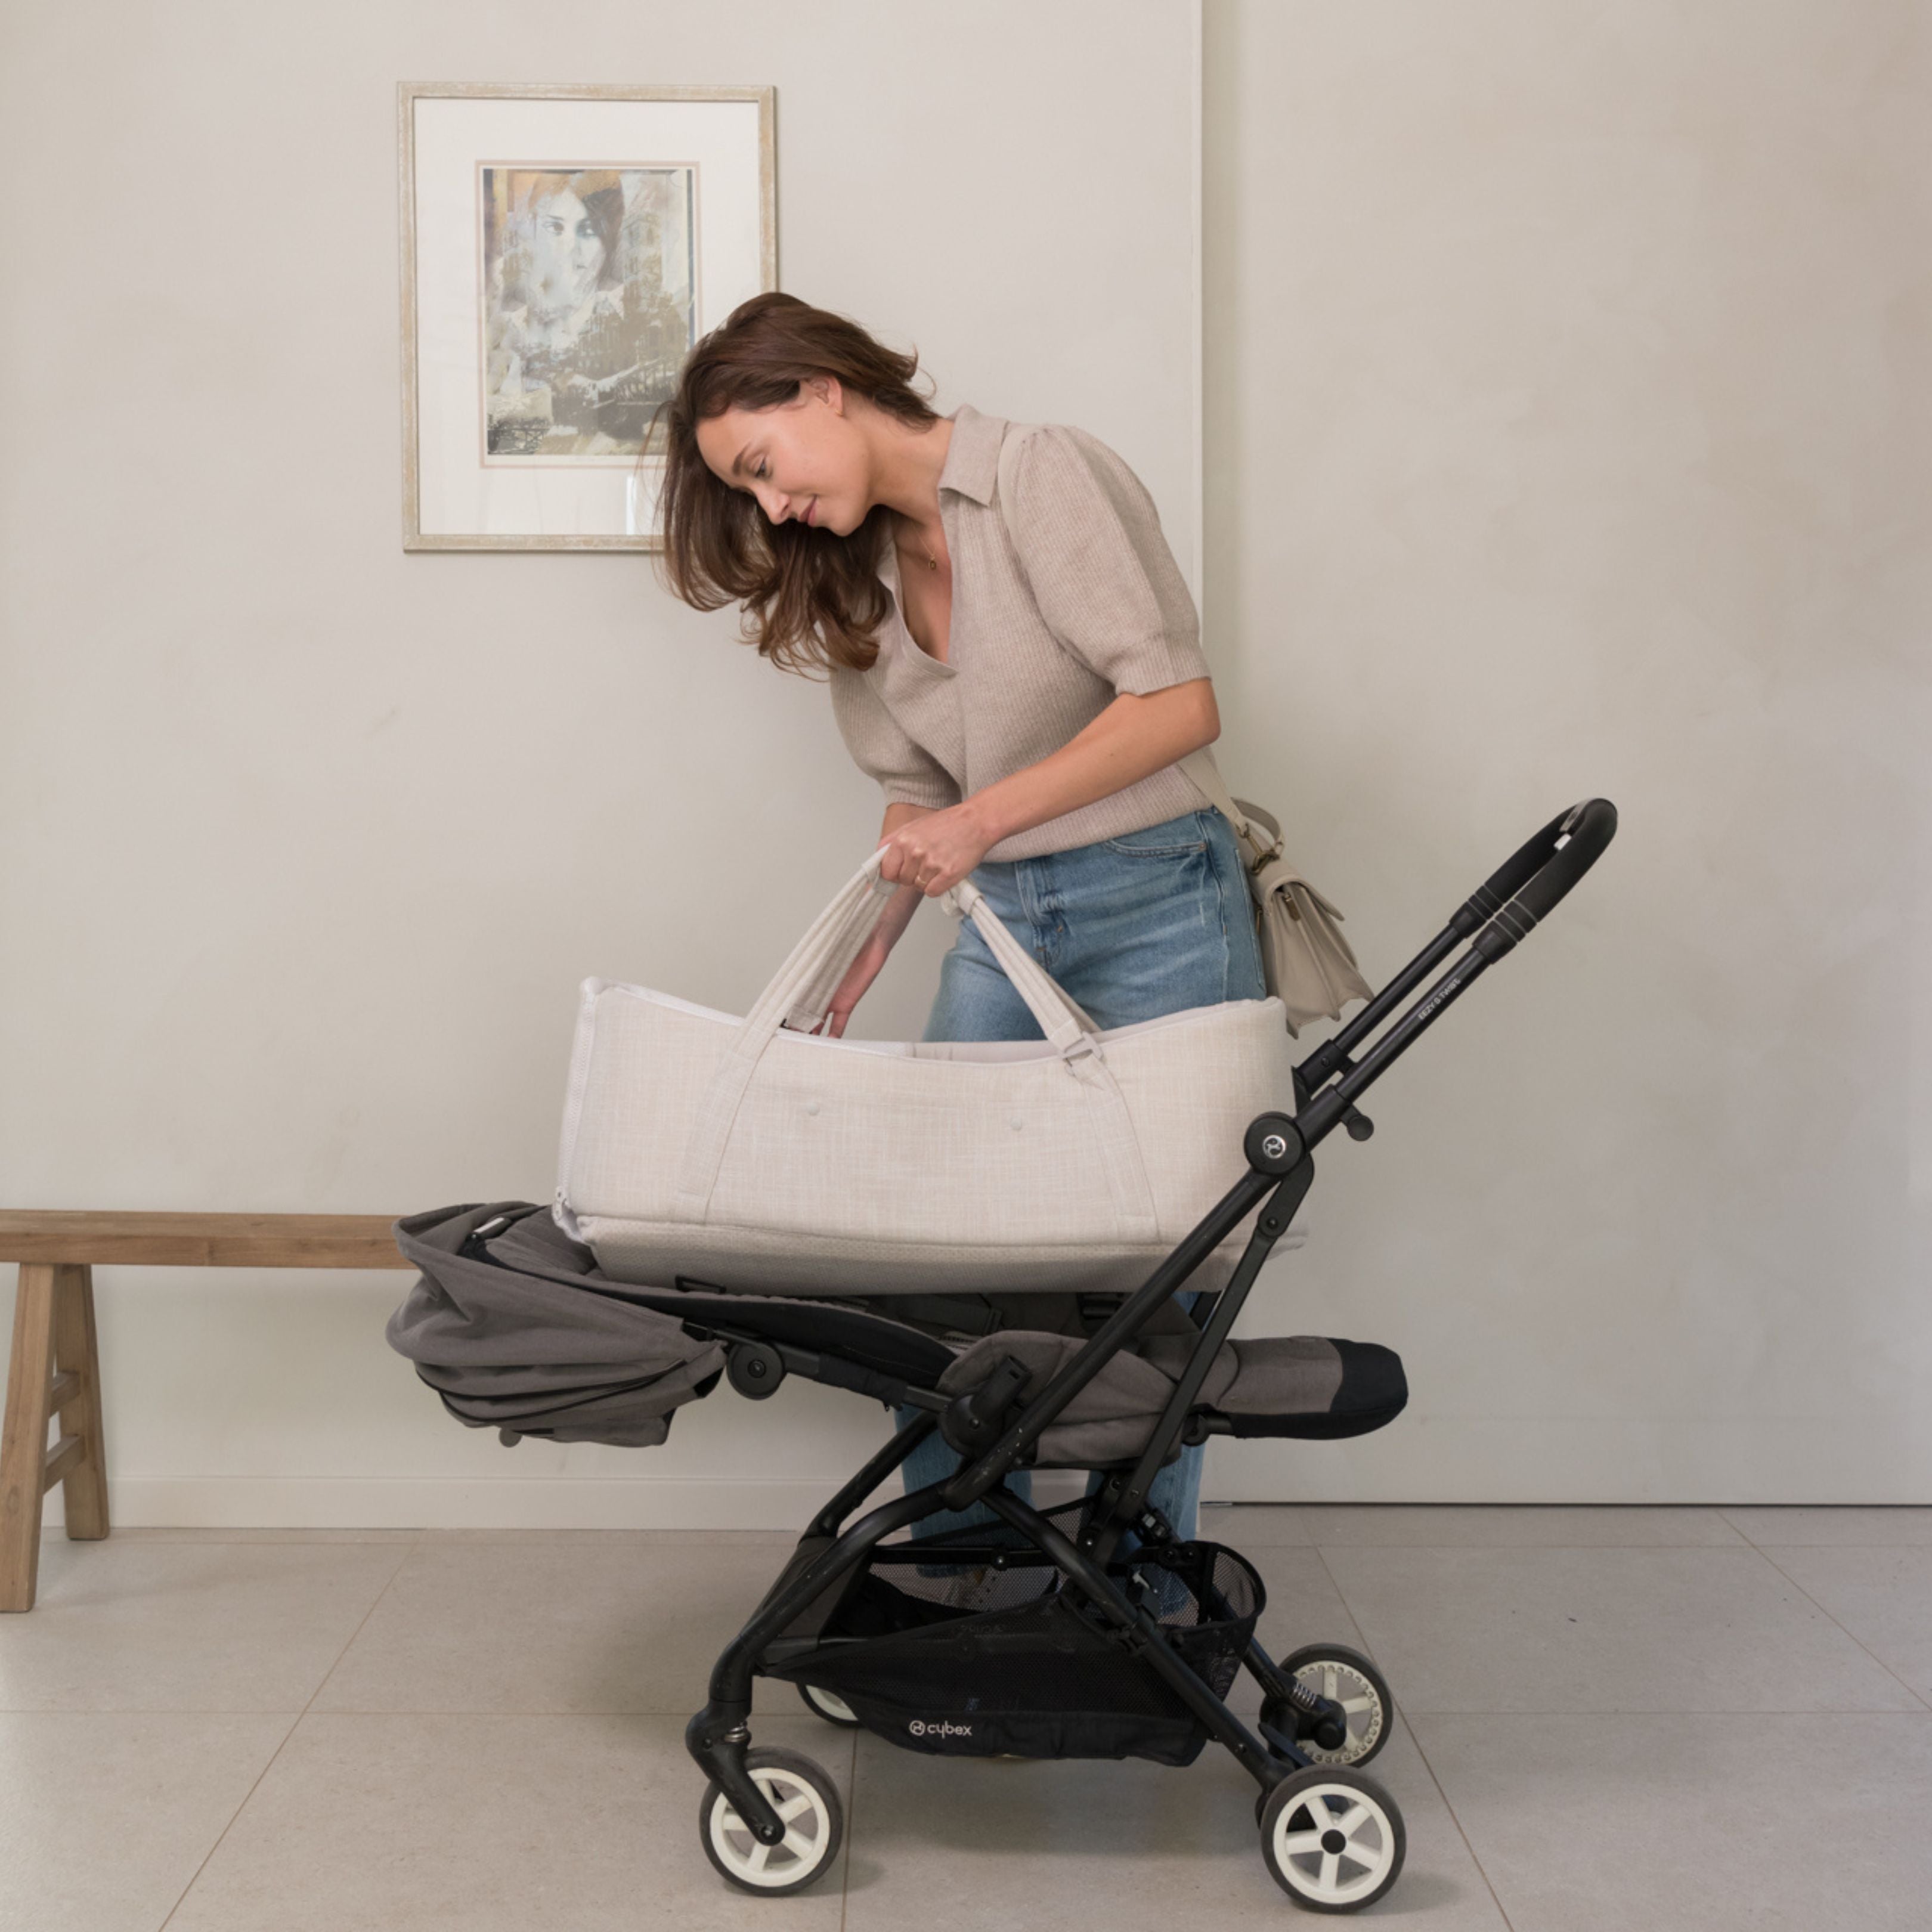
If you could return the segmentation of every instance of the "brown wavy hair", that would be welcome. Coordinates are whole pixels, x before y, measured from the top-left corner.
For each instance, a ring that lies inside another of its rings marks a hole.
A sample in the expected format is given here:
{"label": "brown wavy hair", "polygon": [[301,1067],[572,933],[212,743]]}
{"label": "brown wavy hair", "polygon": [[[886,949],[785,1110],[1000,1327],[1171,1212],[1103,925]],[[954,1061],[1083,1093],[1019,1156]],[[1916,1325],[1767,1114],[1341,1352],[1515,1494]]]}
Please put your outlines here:
{"label": "brown wavy hair", "polygon": [[878,631],[890,610],[890,594],[876,575],[893,512],[878,504],[849,537],[792,520],[772,526],[751,495],[725,484],[706,464],[697,446],[697,426],[735,406],[754,410],[790,401],[809,378],[831,375],[846,389],[916,428],[940,419],[910,384],[919,368],[916,352],[900,355],[880,344],[855,322],[778,290],[749,298],[692,348],[681,370],[675,393],[656,411],[646,449],[662,448],[666,460],[660,505],[665,544],[656,566],[662,583],[685,602],[706,611],[737,599],[747,618],[740,635],[779,668],[804,674],[835,666],[864,670],[875,660]]}

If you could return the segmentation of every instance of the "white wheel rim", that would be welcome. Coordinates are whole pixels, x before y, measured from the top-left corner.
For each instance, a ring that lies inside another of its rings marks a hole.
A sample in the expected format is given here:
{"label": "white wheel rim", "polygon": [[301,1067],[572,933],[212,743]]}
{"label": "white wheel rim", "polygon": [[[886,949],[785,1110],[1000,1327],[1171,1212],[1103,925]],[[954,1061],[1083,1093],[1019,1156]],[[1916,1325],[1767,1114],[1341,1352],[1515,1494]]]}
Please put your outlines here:
{"label": "white wheel rim", "polygon": [[1297,1748],[1316,1762],[1344,1765],[1357,1762],[1366,1757],[1382,1736],[1385,1719],[1382,1702],[1370,1680],[1362,1672],[1340,1660],[1318,1659],[1301,1666],[1295,1672],[1296,1681],[1331,1702],[1339,1703],[1346,1714],[1348,1736],[1344,1745],[1334,1750],[1324,1749],[1312,1738],[1297,1738]]}
{"label": "white wheel rim", "polygon": [[830,1842],[830,1816],[822,1797],[807,1780],[782,1768],[753,1768],[752,1780],[787,1826],[784,1838],[775,1846],[761,1844],[735,1810],[728,1796],[721,1792],[712,1806],[710,1827],[712,1846],[732,1875],[749,1886],[775,1887],[797,1882],[821,1863]]}
{"label": "white wheel rim", "polygon": [[1375,1890],[1392,1868],[1396,1847],[1392,1822],[1380,1805],[1352,1785],[1312,1784],[1298,1792],[1294,1802],[1283,1804],[1274,1826],[1273,1847],[1276,1864],[1298,1893],[1324,1904],[1342,1905],[1355,1902]]}
{"label": "white wheel rim", "polygon": [[808,1700],[824,1714],[843,1722],[856,1724],[858,1720],[856,1714],[845,1702],[835,1694],[817,1687],[806,1686],[806,1692]]}

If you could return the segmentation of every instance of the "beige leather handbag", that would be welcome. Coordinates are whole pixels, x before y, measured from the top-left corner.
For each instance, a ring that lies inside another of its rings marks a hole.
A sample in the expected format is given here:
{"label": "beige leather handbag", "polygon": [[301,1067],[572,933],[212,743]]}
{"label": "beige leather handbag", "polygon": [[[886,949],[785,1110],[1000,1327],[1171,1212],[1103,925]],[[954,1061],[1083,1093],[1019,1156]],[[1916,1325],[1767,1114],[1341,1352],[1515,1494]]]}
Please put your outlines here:
{"label": "beige leather handbag", "polygon": [[1273,816],[1250,802],[1235,800],[1229,793],[1211,757],[1197,752],[1178,763],[1231,823],[1242,848],[1255,909],[1268,989],[1282,1002],[1290,1034],[1317,1018],[1339,1018],[1348,1001],[1369,999],[1372,994],[1339,926],[1343,915],[1282,856],[1280,826]]}
{"label": "beige leather handbag", "polygon": [[[1338,1020],[1346,1004],[1372,994],[1339,926],[1344,915],[1283,856],[1279,821],[1253,803],[1234,799],[1208,748],[1178,760],[1178,766],[1231,824],[1242,848],[1254,909],[1268,991],[1282,1001],[1289,1034],[1298,1036],[1300,1027],[1321,1017]],[[999,453],[998,494],[1003,518],[1017,553],[1019,547],[1012,520],[1010,477],[1018,447],[1033,424],[1009,424]]]}

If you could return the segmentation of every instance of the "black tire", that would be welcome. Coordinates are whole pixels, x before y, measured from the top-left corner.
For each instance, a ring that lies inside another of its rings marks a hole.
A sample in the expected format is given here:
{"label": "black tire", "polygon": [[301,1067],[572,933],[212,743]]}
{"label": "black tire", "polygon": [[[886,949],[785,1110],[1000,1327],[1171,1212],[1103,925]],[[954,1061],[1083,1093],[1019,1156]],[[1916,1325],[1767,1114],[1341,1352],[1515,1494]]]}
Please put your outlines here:
{"label": "black tire", "polygon": [[1386,1680],[1371,1660],[1352,1648],[1336,1644],[1314,1644],[1298,1649],[1280,1661],[1276,1668],[1285,1676],[1294,1678],[1310,1672],[1312,1687],[1322,1694],[1358,1707],[1348,1712],[1349,1736],[1346,1745],[1326,1748],[1315,1738],[1315,1724],[1285,1700],[1265,1699],[1261,1712],[1262,1721],[1295,1740],[1300,1750],[1322,1766],[1358,1768],[1370,1762],[1385,1745],[1391,1731],[1395,1706]]}
{"label": "black tire", "polygon": [[776,1748],[760,1748],[746,1753],[746,1769],[781,1811],[796,1806],[791,1822],[809,1822],[812,1831],[788,1834],[779,1846],[766,1848],[752,1838],[717,1780],[709,1782],[700,1804],[700,1835],[706,1856],[722,1877],[736,1888],[763,1897],[788,1896],[814,1883],[836,1865],[843,1832],[842,1805],[830,1774],[802,1754]]}
{"label": "black tire", "polygon": [[1384,1896],[1397,1880],[1406,1854],[1406,1831],[1399,1808],[1376,1781],[1348,1767],[1318,1766],[1294,1773],[1273,1790],[1263,1807],[1260,1829],[1263,1854],[1271,1876],[1299,1906],[1318,1912],[1340,1912],[1359,1910]]}
{"label": "black tire", "polygon": [[[797,1687],[803,1702],[814,1716],[841,1729],[863,1729],[861,1720],[851,1713],[849,1706],[835,1694],[801,1682]],[[820,1699],[828,1700],[837,1709],[831,1708],[820,1702]]]}

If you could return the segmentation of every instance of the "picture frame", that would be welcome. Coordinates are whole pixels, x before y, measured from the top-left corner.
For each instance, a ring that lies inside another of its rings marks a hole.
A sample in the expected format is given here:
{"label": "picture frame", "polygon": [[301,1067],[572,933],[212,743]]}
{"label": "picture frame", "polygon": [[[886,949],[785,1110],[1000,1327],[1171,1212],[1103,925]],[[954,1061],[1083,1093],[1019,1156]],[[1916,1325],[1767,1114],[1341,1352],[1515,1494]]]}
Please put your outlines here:
{"label": "picture frame", "polygon": [[398,88],[403,446],[403,542],[405,550],[654,550],[660,458],[646,446],[652,412],[669,393],[688,349],[752,294],[777,287],[773,87],[403,83]]}

